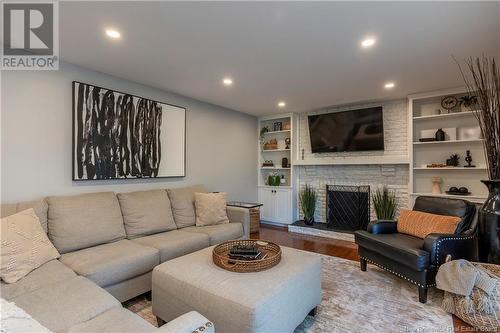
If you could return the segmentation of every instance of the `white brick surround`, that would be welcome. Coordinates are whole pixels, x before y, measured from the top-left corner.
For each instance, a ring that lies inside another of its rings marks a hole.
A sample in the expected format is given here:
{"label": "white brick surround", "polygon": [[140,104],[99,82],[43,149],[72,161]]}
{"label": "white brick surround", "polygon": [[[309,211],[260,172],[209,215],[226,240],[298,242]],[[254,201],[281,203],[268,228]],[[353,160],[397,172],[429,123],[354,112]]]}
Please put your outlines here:
{"label": "white brick surround", "polygon": [[[299,114],[298,119],[298,159],[302,160],[302,148],[304,152],[304,159],[308,161],[316,161],[320,164],[328,160],[334,161],[337,157],[373,157],[374,161],[382,160],[386,157],[408,159],[408,111],[406,99],[386,102],[330,108],[314,112]],[[311,152],[307,120],[308,115],[328,112],[349,110],[383,105],[385,151],[313,154]],[[298,190],[302,189],[305,184],[310,184],[317,189],[318,199],[315,220],[319,222],[326,222],[326,184],[347,185],[370,185],[371,195],[376,188],[386,185],[395,192],[400,201],[400,207],[408,207],[408,193],[409,173],[408,164],[358,164],[356,165],[314,165],[298,166],[297,172]],[[371,206],[371,219],[375,219],[375,214]],[[299,206],[299,215],[302,219],[302,214]]]}

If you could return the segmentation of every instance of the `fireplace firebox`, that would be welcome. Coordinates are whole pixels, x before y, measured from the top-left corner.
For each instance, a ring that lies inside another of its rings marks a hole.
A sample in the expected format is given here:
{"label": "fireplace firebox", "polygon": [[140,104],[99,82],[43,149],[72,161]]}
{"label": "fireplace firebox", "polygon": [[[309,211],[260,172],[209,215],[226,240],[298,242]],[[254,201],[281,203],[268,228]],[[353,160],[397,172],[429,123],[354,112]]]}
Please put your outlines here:
{"label": "fireplace firebox", "polygon": [[353,232],[357,230],[366,230],[370,219],[370,186],[357,186],[335,185],[326,185],[326,210],[327,224],[328,228],[338,231],[347,232]]}

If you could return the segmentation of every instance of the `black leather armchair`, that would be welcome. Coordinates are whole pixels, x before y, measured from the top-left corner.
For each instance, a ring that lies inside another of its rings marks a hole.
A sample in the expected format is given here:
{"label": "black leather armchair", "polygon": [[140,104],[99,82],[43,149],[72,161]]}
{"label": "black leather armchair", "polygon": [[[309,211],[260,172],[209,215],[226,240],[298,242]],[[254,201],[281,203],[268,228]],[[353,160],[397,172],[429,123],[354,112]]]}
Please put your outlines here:
{"label": "black leather armchair", "polygon": [[355,232],[355,241],[358,245],[358,251],[362,271],[366,271],[368,261],[418,286],[420,303],[426,303],[427,297],[427,291],[429,287],[435,286],[435,276],[440,265],[445,262],[447,256],[451,255],[452,259],[458,259],[477,260],[477,219],[478,210],[475,204],[465,200],[421,196],[417,198],[413,210],[435,214],[457,216],[461,219],[454,234],[430,234],[424,239],[419,238],[397,232],[397,221],[375,221],[369,224],[367,231],[361,230]]}

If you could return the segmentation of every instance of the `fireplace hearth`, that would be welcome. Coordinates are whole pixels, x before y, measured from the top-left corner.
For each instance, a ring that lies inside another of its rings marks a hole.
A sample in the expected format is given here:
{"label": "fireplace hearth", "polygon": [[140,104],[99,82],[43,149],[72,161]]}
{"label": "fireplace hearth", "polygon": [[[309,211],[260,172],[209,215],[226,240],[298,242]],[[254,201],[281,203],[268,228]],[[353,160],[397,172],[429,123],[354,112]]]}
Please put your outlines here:
{"label": "fireplace hearth", "polygon": [[327,227],[332,230],[346,232],[350,233],[361,229],[365,231],[370,220],[370,186],[358,186],[336,185],[326,185],[326,209]]}

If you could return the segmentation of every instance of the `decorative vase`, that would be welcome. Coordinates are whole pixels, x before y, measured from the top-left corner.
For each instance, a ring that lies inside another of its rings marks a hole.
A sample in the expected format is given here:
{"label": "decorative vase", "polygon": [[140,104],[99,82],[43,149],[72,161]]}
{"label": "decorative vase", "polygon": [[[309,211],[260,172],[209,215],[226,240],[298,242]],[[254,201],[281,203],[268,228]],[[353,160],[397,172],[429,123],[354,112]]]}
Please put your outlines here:
{"label": "decorative vase", "polygon": [[434,177],[432,180],[432,194],[440,194],[442,193],[441,189],[441,185],[442,179],[439,177]]}
{"label": "decorative vase", "polygon": [[314,216],[309,218],[304,217],[304,223],[307,225],[313,225],[314,223]]}
{"label": "decorative vase", "polygon": [[489,195],[479,212],[479,258],[481,262],[500,264],[500,180],[483,180],[482,182],[488,187]]}
{"label": "decorative vase", "polygon": [[441,128],[437,130],[435,136],[436,141],[445,141],[445,133]]}

